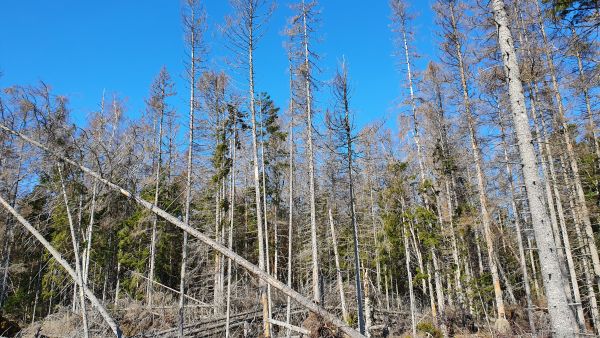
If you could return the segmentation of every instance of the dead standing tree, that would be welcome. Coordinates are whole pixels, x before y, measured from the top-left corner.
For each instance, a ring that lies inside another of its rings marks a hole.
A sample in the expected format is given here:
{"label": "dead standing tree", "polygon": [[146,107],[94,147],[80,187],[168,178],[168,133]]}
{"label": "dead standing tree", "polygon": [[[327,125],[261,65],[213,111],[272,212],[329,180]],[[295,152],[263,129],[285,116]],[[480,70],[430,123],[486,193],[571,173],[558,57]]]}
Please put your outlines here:
{"label": "dead standing tree", "polygon": [[356,203],[355,199],[353,171],[353,159],[355,154],[353,148],[353,144],[356,136],[352,135],[353,129],[353,125],[351,120],[350,101],[350,91],[347,66],[344,59],[340,65],[333,80],[333,94],[336,100],[336,107],[335,112],[326,119],[329,128],[333,131],[338,142],[339,152],[346,163],[346,167],[348,179],[349,199],[349,206],[353,236],[354,267],[355,271],[355,281],[357,305],[357,316],[360,333],[364,334],[369,328],[365,326],[363,283],[361,276],[361,264],[359,252],[359,232],[356,211]]}
{"label": "dead standing tree", "polygon": [[[203,34],[205,22],[205,14],[199,0],[186,0],[183,17],[183,23],[185,31],[185,39],[189,55],[188,72],[187,72],[190,94],[189,100],[187,161],[186,170],[186,179],[184,213],[185,213],[184,220],[186,224],[190,224],[190,210],[192,187],[193,153],[194,135],[194,126],[195,112],[197,108],[196,86],[198,71],[202,62],[203,50]],[[179,299],[179,334],[182,338],[183,336],[186,284],[186,271],[188,244],[188,236],[187,232],[183,232],[182,254],[180,276]]]}
{"label": "dead standing tree", "polygon": [[[230,0],[235,13],[233,17],[228,17],[225,32],[234,50],[245,60],[248,72],[248,90],[249,108],[251,115],[252,150],[255,195],[259,253],[258,264],[260,271],[265,271],[265,237],[263,225],[264,224],[261,203],[261,186],[259,170],[257,127],[255,100],[255,90],[254,51],[265,24],[269,19],[273,9],[268,0]],[[262,278],[259,282],[260,301],[263,309],[263,337],[270,337],[270,314],[267,293],[267,285]]]}

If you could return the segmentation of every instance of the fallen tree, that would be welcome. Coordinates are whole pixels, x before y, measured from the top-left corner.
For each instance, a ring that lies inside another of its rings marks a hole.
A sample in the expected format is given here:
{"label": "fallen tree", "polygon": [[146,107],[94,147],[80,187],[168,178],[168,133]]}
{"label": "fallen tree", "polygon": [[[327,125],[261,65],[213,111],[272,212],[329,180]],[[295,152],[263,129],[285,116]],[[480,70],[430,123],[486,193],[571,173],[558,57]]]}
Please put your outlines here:
{"label": "fallen tree", "polygon": [[[251,274],[262,280],[291,298],[303,307],[321,317],[326,321],[330,322],[348,336],[353,338],[364,337],[364,336],[352,328],[346,323],[317,304],[313,302],[277,279],[256,266],[230,249],[212,239],[206,235],[190,226],[164,210],[106,179],[96,172],[50,149],[39,142],[21,133],[10,128],[3,124],[0,124],[1,129],[20,138],[45,152],[50,155],[81,170],[85,173],[93,177],[112,189],[133,200],[140,205],[191,235],[197,238],[210,247],[244,268]],[[75,275],[71,276],[76,279]]]}
{"label": "fallen tree", "polygon": [[112,318],[104,307],[87,286],[81,283],[81,280],[75,271],[56,249],[22,216],[4,199],[0,195],[0,204],[6,208],[50,253],[53,257],[67,272],[76,284],[81,288],[82,288],[87,298],[89,299],[93,306],[97,308],[101,315],[114,333],[116,337],[120,338],[122,335],[121,331],[117,323]]}

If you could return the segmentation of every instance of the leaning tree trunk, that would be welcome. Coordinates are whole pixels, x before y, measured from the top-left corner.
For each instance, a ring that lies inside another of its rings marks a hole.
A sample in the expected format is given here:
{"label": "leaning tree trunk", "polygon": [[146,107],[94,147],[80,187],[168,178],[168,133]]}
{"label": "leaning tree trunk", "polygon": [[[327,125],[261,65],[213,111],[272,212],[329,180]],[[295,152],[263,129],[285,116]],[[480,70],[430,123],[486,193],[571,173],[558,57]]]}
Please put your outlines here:
{"label": "leaning tree trunk", "polygon": [[[585,239],[581,237],[581,233],[580,229],[581,225],[581,219],[574,205],[576,205],[572,183],[567,171],[567,167],[564,162],[564,156],[560,156],[560,162],[562,169],[563,179],[568,189],[569,208],[573,219],[575,231],[582,249],[583,253],[581,261],[582,262],[585,280],[588,291],[588,293],[590,289],[589,300],[591,311],[591,318],[595,329],[598,330],[598,313],[596,296],[594,291],[587,258],[589,254],[586,246]],[[585,330],[585,319],[583,316],[583,305],[581,302],[581,298],[575,272],[575,270],[572,271],[571,279],[575,278],[575,282],[572,286],[578,313],[578,323],[581,330]]]}
{"label": "leaning tree trunk", "polygon": [[52,256],[67,272],[71,278],[83,291],[92,304],[92,305],[96,307],[117,338],[121,338],[122,334],[118,325],[112,318],[104,307],[89,288],[82,283],[80,277],[77,273],[51,244],[22,216],[5,200],[0,195],[0,204],[10,212],[26,229],[29,232],[37,239]]}
{"label": "leaning tree trunk", "polygon": [[498,39],[508,85],[514,127],[516,133],[523,174],[530,210],[534,233],[537,244],[548,305],[552,328],[556,337],[571,337],[577,333],[577,324],[567,301],[567,296],[564,291],[565,280],[560,271],[556,250],[549,225],[549,217],[544,205],[542,192],[539,184],[541,180],[539,174],[525,107],[525,100],[521,81],[521,77],[506,13],[503,0],[493,0],[491,4],[498,31]]}

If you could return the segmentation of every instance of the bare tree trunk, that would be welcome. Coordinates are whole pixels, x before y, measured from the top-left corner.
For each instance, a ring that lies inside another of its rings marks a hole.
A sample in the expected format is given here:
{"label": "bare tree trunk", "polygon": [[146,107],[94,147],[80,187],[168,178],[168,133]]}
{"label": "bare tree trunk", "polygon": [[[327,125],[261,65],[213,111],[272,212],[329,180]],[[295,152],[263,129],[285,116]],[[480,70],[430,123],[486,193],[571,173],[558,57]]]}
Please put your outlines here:
{"label": "bare tree trunk", "polygon": [[377,231],[376,222],[375,210],[374,193],[371,179],[371,175],[372,171],[367,174],[369,178],[370,205],[370,209],[372,225],[372,229],[374,242],[376,270],[376,282],[378,291],[381,292],[380,288],[381,282],[381,266],[378,247]]}
{"label": "bare tree trunk", "polygon": [[[150,249],[150,265],[148,277],[147,292],[147,304],[150,309],[152,307],[153,299],[153,284],[155,272],[155,259],[156,253],[157,231],[158,215],[155,214],[153,218]],[[164,111],[161,110],[158,123],[158,135],[156,141],[156,163],[155,180],[154,205],[158,207],[159,196],[162,155],[162,145],[163,129]]]}
{"label": "bare tree trunk", "polygon": [[[235,220],[234,215],[235,206],[236,182],[236,163],[237,133],[236,118],[234,114],[233,130],[233,138],[231,142],[232,153],[231,176],[230,199],[230,220],[228,236],[228,249],[232,250],[233,246],[233,232]],[[232,262],[230,258],[228,258],[227,267],[227,279],[226,312],[226,338],[230,338],[230,322],[231,300],[232,267]]]}
{"label": "bare tree trunk", "polygon": [[[265,171],[266,171],[264,155],[265,150],[264,147],[264,133],[263,118],[262,109],[259,109],[260,125],[260,142],[261,164],[262,184],[263,204],[264,226],[265,246],[265,250],[266,272],[271,275],[270,258],[270,250],[269,248],[270,244],[268,223],[267,206],[267,199],[266,192],[267,188],[266,183],[266,176]],[[269,318],[271,318],[272,311],[271,309],[272,303],[271,290],[271,286],[267,284],[267,295],[269,307]],[[277,278],[277,274],[273,275]]]}
{"label": "bare tree trunk", "polygon": [[336,270],[336,277],[338,286],[338,290],[340,295],[340,301],[342,313],[342,317],[345,322],[349,323],[349,318],[347,309],[346,304],[342,277],[340,265],[340,261],[339,257],[337,240],[331,208],[329,210],[329,216],[330,228],[332,236],[332,242],[334,253],[335,262]]}
{"label": "bare tree trunk", "polygon": [[385,272],[384,278],[385,290],[386,308],[389,312],[390,308],[390,298],[388,284],[388,275],[386,270]]}
{"label": "bare tree trunk", "polygon": [[538,280],[538,275],[535,262],[534,251],[533,242],[531,238],[527,238],[528,242],[528,248],[529,256],[531,267],[533,277],[535,292],[536,290],[536,297],[539,298],[542,296]]}
{"label": "bare tree trunk", "polygon": [[[596,157],[600,160],[600,146],[597,135],[596,130],[596,124],[594,121],[594,115],[591,106],[590,95],[589,91],[588,82],[584,74],[581,51],[578,47],[574,47],[577,60],[579,80],[582,85],[582,93],[584,97],[585,102],[588,121],[588,127],[590,134],[592,137],[593,144]],[[571,25],[570,29],[572,34],[572,40],[576,41],[580,39],[575,30]]]}
{"label": "bare tree trunk", "polygon": [[[304,0],[302,0],[303,41],[304,53],[304,65],[305,79],[306,101],[307,125],[307,133],[309,177],[310,203],[311,240],[312,258],[312,277],[313,299],[315,303],[319,303],[321,298],[321,292],[319,280],[318,245],[317,239],[316,212],[315,181],[314,152],[312,130],[313,129],[312,116],[312,97],[310,73],[309,51],[308,40],[307,11]],[[359,326],[361,316],[359,313]],[[356,276],[360,275],[359,269]]]}
{"label": "bare tree trunk", "polygon": [[501,135],[503,150],[504,160],[506,164],[505,169],[509,185],[511,201],[511,206],[514,217],[514,222],[519,254],[519,261],[523,278],[524,287],[527,307],[527,312],[529,324],[532,334],[536,335],[536,329],[534,320],[533,303],[532,303],[526,259],[523,242],[519,209],[517,208],[513,176],[513,172],[509,162],[508,149],[503,119],[502,116],[502,112],[499,111]]}
{"label": "bare tree trunk", "polygon": [[371,337],[370,329],[372,325],[372,310],[370,290],[368,271],[369,270],[365,269],[364,278],[364,287],[365,309],[365,337]]}
{"label": "bare tree trunk", "polygon": [[589,262],[587,258],[589,256],[589,252],[585,237],[582,236],[580,217],[577,217],[576,212],[573,213],[575,224],[574,228],[575,228],[577,238],[583,254],[581,261],[588,297],[588,301],[590,306],[592,323],[596,334],[600,336],[600,314],[597,303],[597,299],[594,287],[594,282],[590,271]]}
{"label": "bare tree trunk", "polygon": [[[560,230],[562,230],[565,248],[569,266],[569,273],[571,280],[571,284],[573,296],[573,302],[576,309],[576,313],[580,331],[585,333],[585,317],[583,311],[583,306],[578,282],[569,239],[567,229],[565,228]],[[578,231],[581,223],[581,219],[575,207],[576,203],[572,182],[567,172],[567,166],[565,162],[564,156],[560,156],[560,164],[562,168],[563,179],[568,190],[569,209],[570,209],[575,227]],[[583,260],[587,260],[587,256],[583,256]]]}
{"label": "bare tree trunk", "polygon": [[[564,245],[564,252],[562,248],[558,250],[558,254],[562,273],[570,276],[571,284],[571,289],[567,283],[565,285],[567,296],[572,296],[577,310],[577,318],[580,328],[584,321],[583,311],[581,301],[579,294],[579,288],[575,271],[566,225],[565,213],[562,204],[561,192],[558,187],[558,180],[555,169],[553,152],[550,146],[550,139],[546,133],[546,127],[544,118],[541,112],[539,118],[534,117],[534,122],[536,130],[539,134],[539,129],[537,121],[541,121],[541,132],[542,138],[546,151],[546,155],[548,159],[550,176],[552,183],[553,190],[556,200],[556,205],[559,217],[560,230],[562,234],[562,242],[560,232],[554,235],[556,246],[560,248]],[[537,93],[537,85],[533,83],[533,88],[531,94],[534,98],[532,101],[532,114],[535,113],[536,101],[534,93]],[[565,259],[569,270],[565,271],[562,270]],[[552,198],[549,195],[549,205],[553,205],[551,202]],[[543,152],[540,152],[540,155],[543,161]],[[544,163],[542,160],[542,166],[544,169]],[[564,171],[567,167],[563,165]]]}
{"label": "bare tree trunk", "polygon": [[[291,288],[292,286],[292,273],[293,241],[293,223],[294,201],[294,141],[293,116],[294,112],[293,97],[293,93],[290,102],[290,113],[291,115],[289,127],[289,203],[288,234],[287,277],[287,286]],[[286,323],[290,324],[291,316],[291,297],[287,296],[286,319]],[[291,65],[290,68],[290,90],[292,87],[292,78]],[[287,330],[286,337],[290,338],[291,334],[291,330]]]}
{"label": "bare tree trunk", "polygon": [[431,248],[431,252],[432,258],[434,279],[439,316],[438,324],[441,330],[444,337],[448,337],[448,333],[445,321],[445,305],[444,300],[443,287],[441,278],[439,270],[440,270],[437,255],[434,248]]}
{"label": "bare tree trunk", "polygon": [[60,163],[57,167],[59,173],[63,199],[65,204],[66,211],[71,237],[72,246],[73,246],[75,260],[77,281],[74,281],[75,285],[74,288],[79,290],[80,311],[82,316],[84,335],[85,338],[89,337],[87,316],[85,302],[85,292],[84,290],[85,286],[81,269],[81,265],[79,247],[76,235],[75,225],[74,224],[69,206],[64,180]]}
{"label": "bare tree trunk", "polygon": [[415,299],[413,283],[413,279],[412,272],[410,264],[410,255],[408,235],[405,228],[406,228],[404,217],[404,201],[402,198],[401,203],[402,208],[401,213],[402,225],[403,223],[402,232],[403,240],[404,244],[405,262],[409,292],[410,304],[410,309],[411,323],[412,335],[416,337],[416,320],[415,316],[416,314]]}
{"label": "bare tree trunk", "polygon": [[416,103],[414,95],[411,67],[408,44],[406,34],[406,18],[405,13],[401,13],[402,17],[400,18],[401,22],[401,31],[405,55],[405,60],[407,69],[407,73],[409,85],[410,99],[413,123],[413,137],[417,151],[417,157],[419,168],[420,179],[422,182],[425,178],[423,160],[420,142],[420,137],[418,120],[417,116]]}
{"label": "bare tree trunk", "polygon": [[119,261],[117,264],[117,278],[115,291],[114,306],[116,307],[118,304],[120,288],[120,276],[121,264]]}
{"label": "bare tree trunk", "polygon": [[461,272],[458,247],[456,237],[456,233],[454,227],[454,208],[452,202],[452,197],[450,193],[450,185],[447,179],[444,181],[446,191],[448,207],[449,222],[450,232],[452,247],[452,253],[454,261],[455,266],[454,271],[454,278],[457,289],[459,304],[463,305],[465,300],[464,299],[464,294],[461,279]]}
{"label": "bare tree trunk", "polygon": [[426,272],[429,295],[429,299],[433,324],[437,326],[439,325],[438,316],[438,310],[436,302],[436,298],[434,292],[435,292],[432,283],[432,275],[431,266],[430,262],[427,262],[426,269],[424,272],[425,274]]}
{"label": "bare tree trunk", "polygon": [[[265,236],[263,232],[263,218],[261,204],[261,188],[259,172],[259,168],[256,115],[255,104],[254,77],[254,73],[253,52],[254,48],[253,31],[253,23],[249,23],[249,39],[248,54],[249,76],[249,87],[250,105],[252,129],[252,147],[254,171],[254,182],[256,205],[256,214],[257,220],[259,256],[258,260],[260,270],[265,272],[265,250],[264,246]],[[269,305],[267,295],[267,285],[263,280],[259,280],[259,286],[260,300],[263,310],[263,334],[265,338],[271,337],[269,320],[270,316]]]}
{"label": "bare tree trunk", "polygon": [[[195,54],[201,39],[201,24],[203,20],[202,13],[196,13],[198,2],[195,0],[188,0],[186,4],[189,11],[188,15],[184,17],[184,26],[187,31],[188,45],[190,56],[189,70],[188,71],[190,91],[188,120],[188,137],[185,196],[184,209],[184,220],[186,224],[190,224],[191,199],[193,160],[194,124],[196,105],[196,72],[198,65],[198,55]],[[185,311],[185,298],[187,279],[188,234],[184,230],[182,242],[182,252],[180,272],[178,315],[179,336],[184,337]]]}
{"label": "bare tree trunk", "polygon": [[[2,266],[2,279],[0,287],[0,306],[4,305],[6,298],[11,257],[13,241],[14,241],[14,226],[12,222],[8,221],[6,227],[6,232],[3,237],[5,237],[2,250],[3,257]],[[24,144],[21,144],[19,154],[15,182],[11,198],[11,206],[15,207],[20,186],[22,165],[23,159],[22,155],[24,152]],[[24,119],[23,124],[24,126],[25,121]]]}
{"label": "bare tree trunk", "polygon": [[523,175],[527,193],[533,227],[539,253],[552,328],[556,337],[569,337],[575,334],[577,329],[576,323],[572,312],[568,305],[567,299],[564,289],[565,282],[561,273],[557,258],[556,248],[552,239],[551,230],[548,226],[549,218],[543,203],[543,196],[538,182],[541,182],[537,169],[535,152],[533,146],[531,133],[528,122],[520,73],[503,0],[493,0],[491,4],[498,31],[499,48],[501,52],[509,89],[509,93],[514,126],[517,138],[522,166]]}
{"label": "bare tree trunk", "polygon": [[[413,245],[417,259],[418,267],[419,265],[419,270],[421,273],[425,273],[425,269],[422,255],[420,247],[418,242],[418,238],[415,232],[413,221],[409,221],[409,229]],[[427,292],[427,287],[425,279],[421,279],[422,285],[422,291],[425,295]]]}

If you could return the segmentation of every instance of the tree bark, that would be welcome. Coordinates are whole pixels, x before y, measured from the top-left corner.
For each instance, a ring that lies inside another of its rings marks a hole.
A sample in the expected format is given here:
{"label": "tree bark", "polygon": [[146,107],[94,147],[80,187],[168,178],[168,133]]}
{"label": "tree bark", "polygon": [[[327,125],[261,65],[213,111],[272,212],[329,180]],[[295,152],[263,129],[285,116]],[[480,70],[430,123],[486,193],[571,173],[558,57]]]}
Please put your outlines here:
{"label": "tree bark", "polygon": [[[321,298],[321,292],[319,280],[318,245],[317,238],[316,211],[315,182],[314,153],[312,130],[313,128],[312,117],[312,98],[310,73],[309,50],[309,41],[307,19],[307,11],[304,0],[302,0],[302,21],[304,57],[305,86],[306,94],[307,131],[309,178],[310,206],[311,239],[312,259],[312,279],[313,299],[315,303],[319,303]],[[360,276],[360,271],[356,273]]]}
{"label": "tree bark", "polygon": [[78,240],[77,240],[75,227],[70,210],[63,176],[60,163],[57,167],[60,178],[60,181],[63,199],[65,206],[71,236],[71,240],[74,252],[76,277],[78,278],[74,288],[79,290],[80,309],[82,317],[84,334],[85,338],[89,338],[88,326],[88,322],[85,303],[85,293],[84,288],[85,286],[81,268],[81,264]]}
{"label": "tree bark", "polygon": [[548,225],[549,221],[548,214],[544,206],[542,194],[539,183],[541,179],[538,174],[531,134],[525,108],[525,102],[519,69],[507,16],[505,10],[503,0],[493,0],[491,4],[498,31],[499,48],[501,52],[509,89],[509,94],[514,124],[522,166],[524,181],[526,187],[532,222],[539,254],[552,328],[556,337],[572,337],[577,331],[575,319],[567,301],[567,297],[564,291],[565,282],[560,270],[556,248],[552,239],[552,232]]}
{"label": "tree bark", "polygon": [[527,269],[526,256],[523,243],[523,233],[521,227],[520,214],[517,206],[514,186],[513,173],[509,160],[508,151],[508,146],[506,140],[506,135],[502,116],[502,112],[499,112],[500,120],[501,137],[502,141],[504,160],[506,164],[505,169],[509,186],[511,201],[511,208],[513,213],[519,254],[519,261],[523,278],[527,309],[526,308],[530,329],[533,335],[536,335],[535,319],[534,315],[529,282],[529,278]]}

